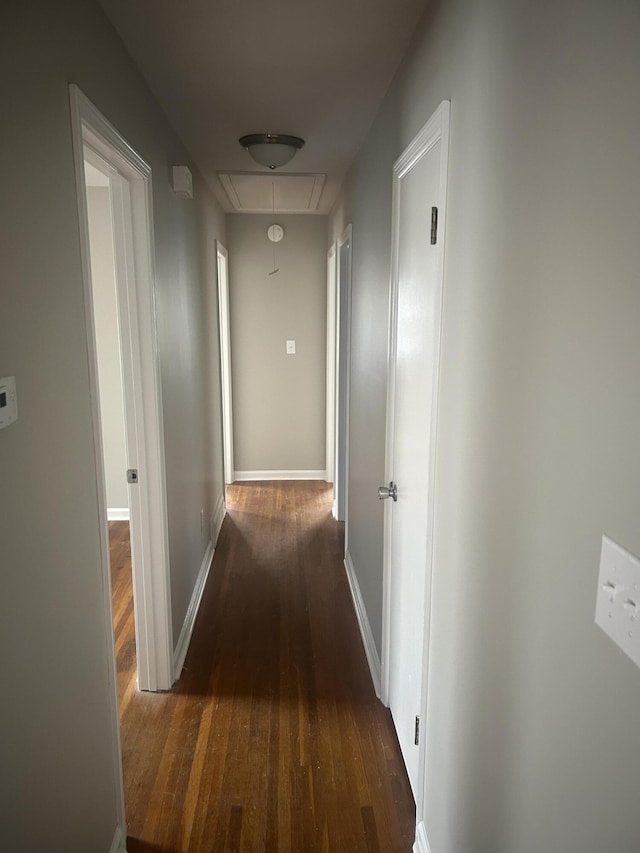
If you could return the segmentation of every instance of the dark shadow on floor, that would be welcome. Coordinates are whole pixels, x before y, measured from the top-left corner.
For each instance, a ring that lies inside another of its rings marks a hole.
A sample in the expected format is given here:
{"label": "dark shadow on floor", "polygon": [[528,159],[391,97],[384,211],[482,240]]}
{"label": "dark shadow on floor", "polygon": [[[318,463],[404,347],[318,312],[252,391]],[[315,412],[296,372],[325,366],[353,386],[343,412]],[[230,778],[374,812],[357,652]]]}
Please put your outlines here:
{"label": "dark shadow on floor", "polygon": [[128,837],[127,838],[127,853],[176,853],[178,852],[168,847],[153,844]]}

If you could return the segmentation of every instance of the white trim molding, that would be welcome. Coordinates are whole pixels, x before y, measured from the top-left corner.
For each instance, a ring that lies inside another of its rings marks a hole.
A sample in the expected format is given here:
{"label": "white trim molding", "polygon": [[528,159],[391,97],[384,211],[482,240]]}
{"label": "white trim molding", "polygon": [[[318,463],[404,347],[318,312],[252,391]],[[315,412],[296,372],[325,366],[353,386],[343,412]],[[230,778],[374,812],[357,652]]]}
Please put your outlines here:
{"label": "white trim molding", "polygon": [[215,548],[226,513],[226,504],[224,495],[221,495],[211,518],[211,540]]}
{"label": "white trim molding", "polygon": [[231,485],[234,481],[233,412],[231,358],[231,332],[229,302],[229,286],[228,253],[220,241],[216,241],[218,297],[219,331],[220,349],[220,370],[222,405],[223,433],[224,482]]}
{"label": "white trim molding", "polygon": [[334,456],[335,461],[333,517],[345,523],[345,552],[348,548],[349,536],[348,511],[350,438],[350,392],[351,356],[351,319],[353,248],[353,224],[348,224],[336,243],[336,344],[335,391],[335,423]]}
{"label": "white trim molding", "polygon": [[193,632],[206,581],[211,567],[215,550],[212,541],[209,542],[203,558],[183,624],[174,653],[174,681],[178,680],[182,670]]}
{"label": "white trim molding", "polygon": [[235,471],[235,478],[236,482],[251,481],[270,481],[293,480],[319,480],[324,481],[326,472],[323,468],[322,470],[266,470],[244,471]]}
{"label": "white trim molding", "polygon": [[130,511],[128,506],[123,508],[107,508],[107,521],[130,521]]}
{"label": "white trim molding", "polygon": [[375,691],[377,697],[381,698],[381,663],[360,589],[350,552],[346,550],[344,564],[363,644],[369,667]]}
{"label": "white trim molding", "polygon": [[121,826],[117,826],[114,835],[114,837],[109,850],[109,853],[126,853],[126,847],[124,834]]}
{"label": "white trim molding", "polygon": [[417,825],[415,839],[413,847],[413,853],[431,853],[431,849],[427,837],[424,821],[420,821]]}
{"label": "white trim molding", "polygon": [[207,579],[211,568],[215,552],[215,548],[226,512],[226,506],[224,496],[220,496],[211,518],[211,537],[204,555],[192,595],[174,653],[174,677],[176,682],[179,678],[185,661]]}
{"label": "white trim molding", "polygon": [[336,346],[336,320],[337,246],[335,242],[330,248],[327,255],[327,333],[326,356],[326,469],[325,480],[333,484],[335,475],[335,429],[336,359],[337,355]]}

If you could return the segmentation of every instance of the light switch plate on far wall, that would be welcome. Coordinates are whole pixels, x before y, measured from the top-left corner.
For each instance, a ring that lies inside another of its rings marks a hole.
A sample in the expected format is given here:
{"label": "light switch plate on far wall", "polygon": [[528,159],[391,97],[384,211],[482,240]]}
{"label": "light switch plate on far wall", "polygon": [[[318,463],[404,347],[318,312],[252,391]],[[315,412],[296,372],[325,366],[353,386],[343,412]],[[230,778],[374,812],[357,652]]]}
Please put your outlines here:
{"label": "light switch plate on far wall", "polygon": [[289,354],[295,354],[296,352],[296,341],[294,340],[287,340],[286,343],[286,353]]}
{"label": "light switch plate on far wall", "polygon": [[607,537],[603,535],[597,595],[595,621],[610,638],[640,667],[640,560]]}

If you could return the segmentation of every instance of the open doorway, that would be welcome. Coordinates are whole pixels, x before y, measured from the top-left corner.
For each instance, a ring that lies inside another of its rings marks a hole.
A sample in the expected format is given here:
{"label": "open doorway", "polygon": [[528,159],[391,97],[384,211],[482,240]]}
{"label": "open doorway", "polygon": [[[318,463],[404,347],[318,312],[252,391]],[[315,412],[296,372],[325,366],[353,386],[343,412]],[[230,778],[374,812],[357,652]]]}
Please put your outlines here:
{"label": "open doorway", "polygon": [[[120,395],[124,401],[125,467],[117,477],[126,479],[131,541],[133,604],[138,689],[145,690],[168,690],[176,680],[169,591],[168,532],[161,400],[155,318],[154,261],[150,167],[73,83],[70,88],[72,130],[89,370],[90,398],[95,458],[97,520],[100,528],[100,555],[106,623],[113,625],[111,570],[107,508],[107,480],[99,389],[97,313],[101,309],[96,303],[92,281],[91,246],[85,161],[97,171],[96,180],[109,188],[102,213],[106,231],[110,223],[112,243],[103,250],[111,255],[117,317],[119,366],[122,384]],[[123,846],[126,833],[114,630],[106,638],[112,686],[108,696],[113,737],[113,763],[118,786],[119,836],[116,843]]]}
{"label": "open doorway", "polygon": [[126,477],[127,465],[126,435],[120,337],[114,249],[112,195],[107,165],[86,147],[84,164],[97,370],[100,418],[102,440],[101,444],[108,524],[112,605],[120,713],[137,681],[137,672],[128,486]]}
{"label": "open doorway", "polygon": [[138,688],[144,690],[170,689],[175,679],[169,591],[168,538],[162,412],[155,319],[151,177],[151,169],[76,86],[70,86],[70,94],[86,313],[97,485],[98,514],[100,519],[105,606],[111,621],[112,615],[108,520],[107,474],[105,463],[103,425],[98,403],[100,382],[97,346],[99,335],[98,309],[92,284],[91,245],[85,169],[86,160],[107,183],[109,213],[102,216],[111,226],[112,256],[122,389],[120,395],[124,402],[125,463],[115,477],[126,484],[127,504],[117,509],[128,507],[130,520],[137,671]]}

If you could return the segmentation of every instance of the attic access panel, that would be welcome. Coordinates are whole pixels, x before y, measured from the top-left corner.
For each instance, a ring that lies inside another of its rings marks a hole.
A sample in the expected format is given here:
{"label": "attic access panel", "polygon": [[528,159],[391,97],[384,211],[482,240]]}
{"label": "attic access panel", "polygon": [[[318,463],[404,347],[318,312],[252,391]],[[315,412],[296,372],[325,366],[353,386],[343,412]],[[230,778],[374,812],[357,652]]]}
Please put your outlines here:
{"label": "attic access panel", "polygon": [[264,172],[219,172],[218,176],[234,210],[249,213],[271,213],[275,207],[275,211],[281,213],[317,213],[322,191],[326,178],[326,174],[306,174],[284,173],[275,174]]}

